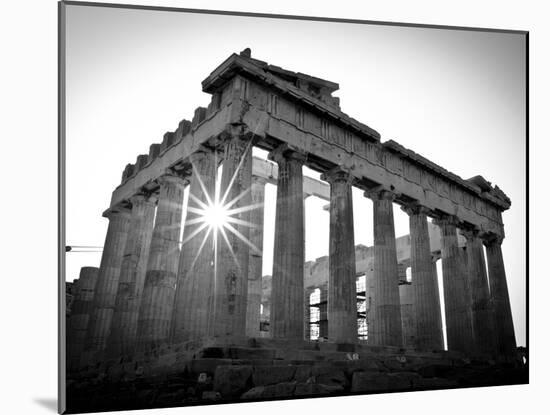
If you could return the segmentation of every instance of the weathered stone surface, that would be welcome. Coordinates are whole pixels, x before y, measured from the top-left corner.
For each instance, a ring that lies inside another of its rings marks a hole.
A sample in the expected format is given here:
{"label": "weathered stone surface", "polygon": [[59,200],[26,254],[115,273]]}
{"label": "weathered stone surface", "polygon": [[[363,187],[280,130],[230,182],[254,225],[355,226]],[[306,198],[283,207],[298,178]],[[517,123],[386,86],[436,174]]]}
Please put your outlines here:
{"label": "weathered stone surface", "polygon": [[328,313],[329,317],[328,324],[328,337],[331,342],[352,343],[357,342],[357,310],[356,287],[355,252],[353,225],[353,209],[350,173],[340,168],[336,168],[324,174],[322,178],[330,182],[331,190],[329,248],[329,256]]}
{"label": "weathered stone surface", "polygon": [[[208,331],[209,335],[221,337],[244,336],[246,332],[246,306],[248,286],[249,246],[240,238],[249,239],[249,227],[239,224],[232,224],[241,236],[237,236],[234,232],[227,232],[227,243],[219,244],[216,261],[217,265],[214,287],[209,302],[212,307],[209,317]],[[232,216],[238,220],[249,222],[250,210],[251,196],[249,190],[251,185],[252,167],[252,139],[236,134],[227,139],[224,145],[224,157],[220,190],[222,203],[234,201],[232,209],[246,208]]]}
{"label": "weathered stone surface", "polygon": [[398,390],[407,390],[411,389],[413,380],[420,377],[418,374],[410,372],[390,373],[357,372],[356,372],[355,372],[352,379],[351,392],[380,392]]}
{"label": "weathered stone surface", "polygon": [[432,364],[434,365],[429,365],[422,367],[418,369],[418,373],[425,378],[429,378],[444,377],[450,373],[454,370],[452,366],[448,365],[442,365]]}
{"label": "weathered stone surface", "polygon": [[291,381],[294,376],[296,371],[296,367],[289,365],[283,366],[259,366],[254,368],[252,379],[254,385],[259,386],[275,384],[283,382]]}
{"label": "weathered stone surface", "polygon": [[227,365],[232,365],[232,359],[202,358],[204,359],[194,359],[189,362],[187,366],[190,372],[194,374],[206,373],[213,376],[218,366]]}
{"label": "weathered stone surface", "polygon": [[286,146],[281,146],[270,153],[270,157],[278,163],[278,174],[275,228],[270,321],[270,330],[273,338],[303,339],[304,311],[304,264],[305,254],[303,182],[302,166],[306,158],[304,154],[294,152]]}
{"label": "weathered stone surface", "polygon": [[243,394],[241,398],[246,400],[253,399],[257,399],[280,398],[289,397],[293,396],[296,386],[296,382],[282,382],[277,384],[271,385],[261,386],[255,387]]}
{"label": "weathered stone surface", "polygon": [[444,389],[451,388],[459,386],[458,382],[455,380],[434,377],[432,378],[421,378],[413,379],[412,384],[413,389]]}
{"label": "weathered stone surface", "polygon": [[220,393],[216,391],[204,391],[202,394],[202,399],[207,400],[213,401],[217,401],[221,399],[222,397]]}
{"label": "weathered stone surface", "polygon": [[70,371],[78,368],[80,362],[80,358],[85,346],[86,335],[90,318],[90,314],[93,309],[93,302],[99,269],[95,267],[82,267],[80,271],[79,279],[75,281],[74,300],[73,299],[72,311],[67,323],[67,364]]}
{"label": "weathered stone surface", "polygon": [[130,219],[130,212],[126,209],[121,209],[117,210],[111,210],[104,214],[109,220],[109,224],[106,237],[94,295],[93,304],[87,329],[85,349],[89,350],[90,355],[105,350],[111,327],[112,319],[115,305],[117,289],[124,249],[127,238]]}
{"label": "weathered stone surface", "polygon": [[461,233],[466,239],[466,247],[468,278],[470,289],[470,302],[472,317],[472,324],[474,347],[474,353],[490,354],[494,353],[495,347],[495,338],[494,317],[491,305],[483,246],[477,230],[462,230]]}
{"label": "weathered stone surface", "polygon": [[[412,304],[414,319],[414,346],[419,350],[443,350],[443,339],[438,284],[436,270],[433,265],[431,252],[427,218],[428,209],[418,205],[410,205],[403,209],[409,216],[409,223],[411,243],[411,254]],[[410,346],[407,342],[404,346]]]}
{"label": "weathered stone surface", "polygon": [[392,201],[394,200],[394,194],[385,190],[377,192],[364,193],[373,200],[374,232],[374,326],[370,333],[373,339],[368,343],[377,345],[402,346],[402,327],[399,296],[397,260],[393,211]]}
{"label": "weathered stone surface", "polygon": [[295,365],[295,369],[296,368],[294,376],[294,380],[300,383],[305,382],[311,375],[311,366],[309,365],[300,365],[299,364]]}
{"label": "weathered stone surface", "polygon": [[160,191],[156,216],[153,232],[138,320],[137,341],[137,349],[146,350],[166,343],[169,337],[170,328],[174,298],[179,252],[179,240],[184,188],[187,182],[183,178],[173,175],[166,175],[159,178]]}
{"label": "weathered stone surface", "polygon": [[316,383],[298,383],[295,388],[294,395],[297,396],[323,395],[327,395],[336,393],[340,393],[344,392],[344,387],[337,385],[327,385]]}
{"label": "weathered stone surface", "polygon": [[506,277],[501,247],[502,239],[494,236],[491,238],[486,238],[484,242],[486,249],[489,277],[491,302],[494,315],[494,324],[496,332],[496,341],[498,354],[501,356],[513,356],[516,352],[516,343]]}
{"label": "weathered stone surface", "polygon": [[253,371],[252,366],[246,365],[239,366],[234,365],[230,366],[217,366],[214,377],[213,389],[221,394],[223,398],[234,398],[239,396],[251,387],[251,379]]}
{"label": "weathered stone surface", "polygon": [[345,387],[350,383],[345,375],[344,371],[331,365],[320,365],[318,366],[312,366],[311,376],[315,378],[315,383],[318,383],[330,386],[340,386]]}
{"label": "weathered stone surface", "polygon": [[274,359],[276,356],[276,349],[252,348],[230,347],[232,348],[228,348],[226,352],[228,357],[235,359]]}
{"label": "weathered stone surface", "polygon": [[204,214],[203,206],[207,206],[215,201],[215,187],[217,168],[217,160],[213,150],[205,148],[189,157],[192,167],[192,175],[190,180],[186,219],[183,234],[182,246],[178,261],[177,278],[174,306],[171,324],[171,339],[174,343],[200,338],[207,334],[208,315],[209,311],[208,299],[212,289],[214,268],[212,247],[213,237],[211,230],[204,223],[201,219]]}
{"label": "weathered stone surface", "polygon": [[443,283],[443,287],[445,303],[445,311],[448,349],[467,353],[473,351],[473,340],[472,323],[470,303],[470,293],[466,273],[465,265],[461,256],[461,251],[458,246],[457,233],[457,220],[453,217],[445,217],[434,222],[440,227],[441,231]]}
{"label": "weathered stone surface", "polygon": [[131,354],[135,350],[139,309],[145,278],[154,220],[156,199],[144,194],[139,194],[131,198],[132,205],[129,230],[122,261],[112,324],[107,347],[108,355],[114,357]]}

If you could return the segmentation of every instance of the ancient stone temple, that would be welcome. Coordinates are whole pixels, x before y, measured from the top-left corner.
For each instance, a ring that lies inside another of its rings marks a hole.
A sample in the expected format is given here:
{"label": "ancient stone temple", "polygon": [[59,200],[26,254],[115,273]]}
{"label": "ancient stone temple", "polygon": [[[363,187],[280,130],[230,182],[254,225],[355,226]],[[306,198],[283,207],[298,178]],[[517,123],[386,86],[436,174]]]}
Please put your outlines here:
{"label": "ancient stone temple", "polygon": [[[191,121],[183,120],[176,129],[127,166],[104,214],[109,223],[99,271],[84,273],[86,292],[76,293],[71,328],[79,334],[67,340],[74,383],[95,377],[109,380],[98,395],[106,402],[116,388],[118,400],[140,406],[180,404],[205,399],[226,400],[434,388],[521,382],[516,374],[498,377],[492,367],[517,364],[515,336],[501,248],[505,236],[501,213],[512,204],[504,192],[480,176],[465,180],[392,140],[381,141],[380,133],[340,111],[336,83],[278,67],[251,57],[250,49],[231,55],[202,82],[203,91],[213,96],[207,108],[197,108]],[[327,200],[330,223],[328,256],[313,262],[305,262],[304,198],[313,195]],[[272,275],[261,278],[265,183],[277,185],[277,194]],[[373,204],[374,246],[355,246],[353,214],[352,189],[355,185]],[[410,235],[395,239],[394,208],[398,204],[410,217]],[[101,408],[76,386],[73,406]],[[448,373],[476,362],[475,376],[454,378]],[[441,259],[445,308],[441,310],[436,262]],[[157,394],[135,393],[138,378]],[[251,156],[254,146],[269,152],[268,161]],[[303,175],[304,165],[322,174],[319,181]],[[184,192],[189,192],[188,204],[183,206]],[[447,351],[442,341],[446,329]],[[182,214],[187,218],[181,231]]]}

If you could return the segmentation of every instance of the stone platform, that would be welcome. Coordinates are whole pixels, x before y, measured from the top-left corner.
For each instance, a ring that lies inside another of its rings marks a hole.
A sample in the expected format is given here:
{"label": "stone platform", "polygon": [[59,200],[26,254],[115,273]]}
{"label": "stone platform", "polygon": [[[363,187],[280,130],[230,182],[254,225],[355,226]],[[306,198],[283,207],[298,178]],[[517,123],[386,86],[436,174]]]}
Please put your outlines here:
{"label": "stone platform", "polygon": [[170,347],[164,347],[134,356],[93,364],[68,377],[68,413],[86,412],[248,401],[421,390],[528,383],[527,367],[519,361],[495,362],[486,358],[468,358],[462,354],[440,351],[423,353],[391,347],[378,347],[361,344],[342,344],[300,341],[296,342],[268,339],[205,339],[200,341],[184,343]]}

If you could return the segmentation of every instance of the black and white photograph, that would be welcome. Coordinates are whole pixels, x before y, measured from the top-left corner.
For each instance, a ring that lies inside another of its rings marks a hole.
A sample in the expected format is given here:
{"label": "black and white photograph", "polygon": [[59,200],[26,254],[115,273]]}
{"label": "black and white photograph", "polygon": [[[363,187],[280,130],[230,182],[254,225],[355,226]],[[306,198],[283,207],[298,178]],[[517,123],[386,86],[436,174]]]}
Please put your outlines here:
{"label": "black and white photograph", "polygon": [[[18,269],[33,267],[32,275],[18,280],[18,289],[3,290],[12,298],[4,305],[17,330],[4,341],[26,357],[5,353],[20,366],[11,382],[25,390],[35,408],[57,413],[94,413],[135,410],[240,413],[366,411],[392,413],[514,413],[535,408],[533,375],[541,370],[532,350],[545,351],[544,343],[532,343],[533,321],[544,321],[544,314],[531,312],[533,286],[544,304],[543,271],[534,276],[532,235],[546,233],[534,219],[530,130],[533,38],[526,15],[493,19],[490,13],[461,20],[447,14],[405,17],[405,8],[391,16],[363,9],[272,4],[258,6],[187,1],[123,2],[50,1],[53,49],[35,54],[34,65],[21,64],[25,94],[34,92],[31,73],[49,56],[58,67],[43,66],[56,100],[43,107],[58,136],[43,135],[33,99],[13,100],[14,106],[29,105],[26,127],[34,141],[17,140],[20,151],[5,150],[10,163],[20,166],[27,156],[29,169],[19,183],[32,202],[17,202],[26,231],[7,220],[16,231],[10,243],[24,254],[32,237],[44,255],[17,259]],[[51,394],[37,393],[35,385],[47,376]],[[45,224],[52,233],[48,243],[43,242]],[[30,43],[41,44],[37,27]],[[24,331],[32,340],[13,341]],[[33,362],[47,361],[49,373]],[[21,48],[18,56],[31,55],[30,49]],[[27,315],[30,323],[15,322]]]}
{"label": "black and white photograph", "polygon": [[66,352],[66,407],[68,412],[106,411],[248,401],[521,384],[528,382],[525,299],[526,33],[518,31],[415,27],[203,12],[105,7],[68,2],[60,4],[65,78]]}

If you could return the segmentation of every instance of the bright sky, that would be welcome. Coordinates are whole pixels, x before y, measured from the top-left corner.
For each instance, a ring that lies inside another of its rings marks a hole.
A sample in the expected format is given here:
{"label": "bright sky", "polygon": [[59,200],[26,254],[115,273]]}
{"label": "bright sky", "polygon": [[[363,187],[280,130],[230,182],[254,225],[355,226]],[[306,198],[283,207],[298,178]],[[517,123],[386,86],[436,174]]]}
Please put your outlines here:
{"label": "bright sky", "polygon": [[[380,132],[384,141],[392,139],[464,178],[480,174],[503,190],[512,199],[512,208],[503,214],[506,235],[503,250],[518,345],[525,345],[526,225],[525,46],[521,35],[258,18],[67,6],[67,134],[66,217],[68,245],[103,246],[108,222],[100,215],[109,205],[112,190],[119,184],[124,166],[135,161],[137,155],[147,153],[151,143],[161,142],[164,131],[174,131],[181,119],[191,119],[195,108],[209,104],[210,96],[201,91],[201,81],[232,53],[250,47],[254,57],[282,67],[337,82],[343,111]],[[328,213],[323,210],[324,201],[311,197],[306,200],[306,261],[328,254]],[[356,244],[372,245],[372,204],[355,188],[353,195]],[[272,263],[275,186],[266,185],[263,274],[271,274]],[[67,253],[67,281],[77,278],[81,266],[99,266],[100,253]],[[396,205],[394,211],[397,236],[408,234],[408,218]]]}

